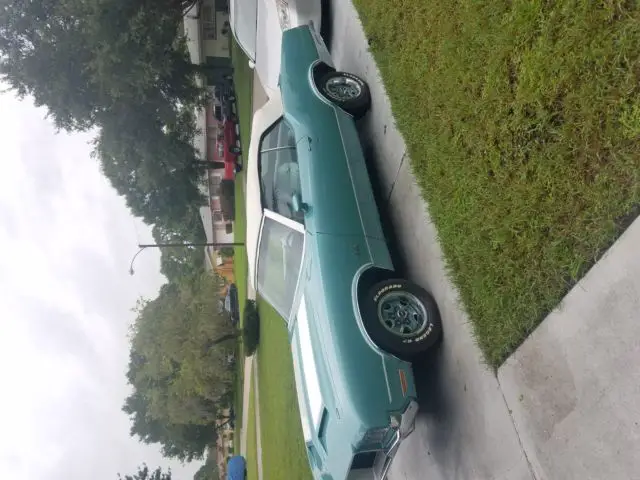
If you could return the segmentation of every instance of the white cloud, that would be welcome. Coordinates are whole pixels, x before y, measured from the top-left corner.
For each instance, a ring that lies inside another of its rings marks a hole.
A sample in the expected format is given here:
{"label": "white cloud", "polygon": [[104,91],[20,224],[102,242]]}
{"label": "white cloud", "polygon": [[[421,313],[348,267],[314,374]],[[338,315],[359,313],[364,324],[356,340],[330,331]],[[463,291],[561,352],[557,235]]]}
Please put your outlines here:
{"label": "white cloud", "polygon": [[20,102],[8,94],[0,94],[0,158],[3,168],[0,183],[0,362],[3,367],[3,388],[0,397],[0,470],[2,477],[14,480],[113,480],[120,473],[129,473],[145,461],[150,467],[171,466],[176,478],[190,479],[199,465],[183,467],[162,458],[156,446],[146,446],[129,437],[129,420],[120,409],[129,389],[124,375],[128,359],[128,328],[135,315],[130,311],[139,296],[154,297],[164,280],[159,271],[159,252],[147,250],[136,259],[136,276],[128,275],[129,262],[139,242],[149,240],[151,230],[129,214],[124,202],[101,175],[96,160],[90,157],[92,135],[56,133],[41,109],[37,109],[28,101]]}

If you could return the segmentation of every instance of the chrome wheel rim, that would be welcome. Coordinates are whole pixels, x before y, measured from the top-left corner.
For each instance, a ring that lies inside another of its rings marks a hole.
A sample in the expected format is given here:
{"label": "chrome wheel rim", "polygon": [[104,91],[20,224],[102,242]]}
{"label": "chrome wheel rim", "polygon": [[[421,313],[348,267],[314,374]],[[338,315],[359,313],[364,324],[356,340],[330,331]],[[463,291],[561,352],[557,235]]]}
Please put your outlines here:
{"label": "chrome wheel rim", "polygon": [[428,317],[425,306],[417,297],[408,292],[390,292],[383,296],[378,303],[378,319],[385,329],[397,336],[405,338],[416,336],[425,330],[428,325]]}
{"label": "chrome wheel rim", "polygon": [[361,96],[362,92],[362,87],[360,83],[351,77],[341,76],[333,77],[327,80],[325,84],[325,90],[328,95],[335,100],[343,102],[352,100]]}

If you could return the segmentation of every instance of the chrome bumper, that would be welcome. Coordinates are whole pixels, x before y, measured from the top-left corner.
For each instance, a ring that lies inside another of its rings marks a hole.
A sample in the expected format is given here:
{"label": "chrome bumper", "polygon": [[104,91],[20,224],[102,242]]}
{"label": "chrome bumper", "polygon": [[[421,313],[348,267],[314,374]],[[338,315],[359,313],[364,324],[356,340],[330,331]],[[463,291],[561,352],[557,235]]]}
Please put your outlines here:
{"label": "chrome bumper", "polygon": [[374,462],[373,469],[374,480],[385,480],[388,471],[401,443],[408,435],[412,433],[415,427],[415,422],[419,408],[417,402],[412,400],[404,412],[397,418],[392,419],[392,424],[395,421],[397,428],[394,436],[388,447],[384,450],[378,453]]}

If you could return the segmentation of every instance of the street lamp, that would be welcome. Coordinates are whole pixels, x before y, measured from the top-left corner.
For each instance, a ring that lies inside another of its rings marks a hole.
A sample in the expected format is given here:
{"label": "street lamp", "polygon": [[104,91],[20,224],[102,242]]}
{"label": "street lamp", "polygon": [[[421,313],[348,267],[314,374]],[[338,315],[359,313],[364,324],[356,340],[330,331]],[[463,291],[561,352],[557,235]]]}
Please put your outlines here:
{"label": "street lamp", "polygon": [[129,271],[130,275],[134,275],[135,273],[133,266],[135,260],[138,255],[143,251],[148,248],[159,248],[182,247],[203,247],[210,246],[215,248],[219,248],[240,246],[244,246],[245,244],[241,242],[221,243],[204,242],[200,243],[175,243],[153,244],[138,244],[139,249],[137,253],[131,259]]}

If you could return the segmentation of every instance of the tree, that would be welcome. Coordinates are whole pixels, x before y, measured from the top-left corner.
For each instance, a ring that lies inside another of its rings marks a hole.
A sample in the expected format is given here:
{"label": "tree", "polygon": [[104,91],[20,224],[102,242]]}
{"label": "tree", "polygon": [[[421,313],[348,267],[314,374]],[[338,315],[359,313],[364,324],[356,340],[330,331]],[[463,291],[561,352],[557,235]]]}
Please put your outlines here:
{"label": "tree", "polygon": [[[188,246],[180,247],[168,247],[161,249],[161,271],[170,282],[178,282],[184,278],[202,274],[204,267],[205,253],[203,247]],[[180,223],[166,224],[156,223],[152,230],[154,240],[159,244],[176,243],[201,243],[206,241],[206,237],[199,212],[196,208],[192,208],[187,215]]]}
{"label": "tree", "polygon": [[202,72],[202,68],[190,62],[184,38],[179,34],[182,16],[188,2],[161,0],[150,2],[143,0],[5,0],[0,11],[0,74],[19,95],[32,95],[37,105],[47,107],[57,127],[72,130],[84,130],[101,125],[103,115],[116,109],[118,105],[156,105],[161,116],[178,103],[185,105],[194,104],[203,97],[204,91],[196,82],[196,76]]}
{"label": "tree", "polygon": [[141,465],[143,466],[138,467],[138,471],[133,475],[126,475],[123,477],[118,473],[118,480],[172,480],[171,472],[170,470],[165,473],[163,473],[160,467],[156,468],[154,471],[150,471],[146,464]]}
{"label": "tree", "polygon": [[0,77],[21,97],[31,94],[37,106],[45,106],[56,127],[68,130],[100,129],[94,150],[105,175],[120,194],[124,196],[133,213],[149,224],[178,222],[190,214],[188,210],[206,201],[197,187],[204,168],[192,142],[196,133],[194,110],[207,99],[206,89],[198,84],[197,78],[206,71],[202,66],[192,64],[180,29],[184,9],[198,2],[163,0],[151,2],[139,0],[4,0],[0,15]]}
{"label": "tree", "polygon": [[235,344],[228,341],[237,337],[239,333],[219,310],[219,292],[223,284],[221,278],[207,274],[165,284],[156,299],[140,304],[137,317],[132,330],[130,359],[127,378],[134,391],[126,400],[123,409],[132,419],[131,433],[146,443],[161,443],[164,455],[186,460],[201,457],[206,447],[215,441],[223,411],[231,402],[235,373],[227,361],[228,354],[235,352]]}
{"label": "tree", "polygon": [[153,112],[144,111],[153,107],[148,105],[143,108],[130,108],[124,105],[112,114],[104,115],[102,128],[95,142],[94,154],[99,160],[104,174],[119,193],[124,196],[131,211],[149,224],[156,224],[161,229],[169,230],[178,225],[193,224],[194,218],[200,219],[196,208],[206,203],[199,187],[201,171],[194,163],[198,155],[192,142],[195,134],[193,112],[188,110],[176,110],[172,121],[163,121],[153,117]]}
{"label": "tree", "polygon": [[208,461],[203,465],[202,465],[198,471],[194,474],[194,480],[219,480],[220,476],[218,468],[214,461],[210,462]]}

